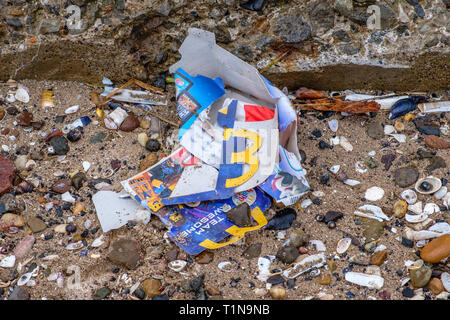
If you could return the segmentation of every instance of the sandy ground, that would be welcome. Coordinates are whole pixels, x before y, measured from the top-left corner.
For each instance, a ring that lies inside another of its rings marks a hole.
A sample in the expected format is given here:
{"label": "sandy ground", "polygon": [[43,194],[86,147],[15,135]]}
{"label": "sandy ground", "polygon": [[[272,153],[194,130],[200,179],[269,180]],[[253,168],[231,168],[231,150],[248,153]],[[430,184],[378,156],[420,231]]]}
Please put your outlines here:
{"label": "sandy ground", "polygon": [[[258,273],[257,258],[249,260],[241,255],[250,243],[262,243],[261,256],[274,255],[293,229],[299,228],[309,234],[311,240],[321,240],[325,244],[327,260],[335,260],[337,268],[330,285],[320,285],[316,278],[307,273],[298,277],[293,288],[287,289],[286,299],[318,298],[320,293],[330,294],[336,299],[381,299],[378,290],[359,287],[344,280],[343,269],[349,267],[348,258],[361,251],[353,244],[344,256],[336,259],[336,243],[348,234],[362,240],[362,226],[355,223],[354,209],[368,202],[362,199],[367,188],[377,186],[384,189],[385,196],[374,204],[390,209],[403,189],[393,184],[393,171],[408,164],[416,164],[421,177],[425,176],[424,168],[428,165],[428,159],[418,160],[416,152],[418,147],[427,148],[415,135],[421,136],[411,121],[405,124],[406,143],[391,141],[389,146],[383,146],[387,138],[376,140],[367,136],[365,127],[369,122],[378,121],[384,124],[394,124],[383,111],[372,118],[366,115],[346,117],[336,114],[329,118],[318,120],[319,112],[310,112],[302,116],[298,129],[298,146],[308,155],[304,166],[312,190],[325,192],[320,205],[312,205],[306,209],[297,210],[297,219],[282,240],[278,231],[259,230],[247,233],[244,240],[214,251],[214,259],[208,264],[198,264],[194,259],[181,274],[168,269],[165,253],[177,246],[164,239],[165,228],[155,215],[148,225],[126,226],[105,234],[105,243],[99,248],[93,248],[85,256],[79,251],[68,251],[64,248],[70,241],[72,236],[55,233],[53,239],[45,240],[41,237],[52,233],[53,225],[35,235],[36,242],[27,257],[27,267],[34,263],[40,267],[35,286],[26,288],[32,299],[91,299],[94,292],[103,286],[108,286],[112,291],[108,299],[136,299],[125,292],[136,283],[152,277],[161,279],[164,289],[171,299],[192,299],[195,295],[180,288],[182,281],[205,273],[205,284],[219,289],[223,299],[271,299],[270,295],[256,296],[254,288],[265,288],[266,284],[256,279]],[[54,172],[61,170],[67,174],[82,169],[82,161],[90,161],[91,167],[87,174],[89,179],[106,177],[111,160],[118,159],[122,161],[122,167],[111,177],[115,191],[121,191],[120,182],[138,173],[139,161],[150,152],[137,143],[137,134],[144,130],[139,128],[131,132],[112,133],[94,122],[85,128],[82,140],[70,144],[70,150],[65,159],[45,158],[28,174],[41,177],[42,188],[49,188],[56,179]],[[40,135],[54,128],[60,128],[86,114],[95,120],[95,106],[89,99],[92,88],[80,83],[48,81],[42,82],[28,80],[20,82],[29,88],[31,101],[25,105],[19,102],[13,103],[21,112],[25,108],[34,115],[34,121],[44,121],[46,125],[39,131],[26,132],[22,127],[16,127],[20,134],[15,142],[8,136],[0,135],[0,144],[11,147],[10,154],[14,154],[13,148],[28,145],[31,150],[43,150],[45,154],[49,146]],[[386,225],[396,228],[396,233],[385,229],[378,243],[386,246],[390,253],[381,268],[381,274],[385,280],[382,290],[389,291],[392,299],[403,299],[401,281],[409,275],[404,261],[416,259],[417,247],[409,248],[399,243],[405,226],[398,225],[394,216]],[[76,234],[83,232],[86,220],[93,222],[89,230],[100,227],[90,196],[95,192],[86,185],[78,191],[71,189],[71,194],[85,204],[87,214],[74,216],[70,210],[65,210],[62,217],[57,217],[54,209],[47,212],[37,199],[45,194],[34,192],[22,195],[28,207],[22,214],[26,222],[29,217],[40,215],[46,222],[66,223],[71,215],[78,228]],[[106,258],[110,241],[123,236],[133,238],[140,244],[144,258],[143,262],[135,271],[115,265]],[[328,141],[335,134],[328,129],[327,122],[332,119],[339,120],[338,135],[346,137],[353,146],[353,151],[347,152],[340,146],[323,150],[318,148],[318,140]],[[325,186],[320,183],[320,177],[330,167],[339,163],[349,177],[361,181],[360,185],[352,188],[338,181],[333,176]],[[331,209],[345,213],[335,229],[330,229],[324,224],[315,221],[315,216],[320,213],[324,214]],[[72,265],[80,267],[81,287],[77,289],[68,289],[66,269]],[[378,167],[361,174],[355,171],[355,161],[366,162],[369,151],[375,151],[374,159],[379,163]],[[48,88],[53,90],[57,107],[45,110],[39,108],[40,93]],[[25,226],[17,234],[2,233],[2,242],[11,242],[14,246],[31,231]],[[167,107],[155,107],[156,111],[165,117],[176,121],[174,101]],[[55,123],[55,118],[71,105],[80,105],[79,111],[66,117],[63,123]],[[395,153],[397,157],[389,171],[385,171],[380,159],[386,153]],[[61,288],[54,281],[47,281],[47,275],[63,271],[65,282]],[[6,115],[0,124],[1,129],[12,128],[17,116]],[[102,143],[90,144],[89,138],[102,131],[109,135]],[[231,272],[219,270],[218,263],[229,260],[234,265]],[[449,179],[449,168],[433,171],[435,177]],[[432,218],[450,222],[448,211],[433,214]],[[94,235],[90,231],[86,240],[89,244],[103,233],[100,228]],[[287,268],[282,262],[276,260],[270,265],[271,270]],[[431,196],[419,195],[419,199],[425,203],[430,201],[443,205]],[[440,150],[436,153],[450,163],[450,151]],[[320,138],[311,138],[311,131],[318,128],[324,135]],[[140,119],[145,115],[145,111],[130,107]],[[172,127],[164,125],[163,138],[172,132]],[[58,259],[46,261],[42,256],[58,255]],[[424,295],[435,300],[435,295],[425,289]],[[0,87],[0,92],[4,98],[9,88]],[[363,271],[366,267],[355,265],[353,271]],[[172,152],[163,145],[160,154]],[[169,98],[174,96],[173,87],[169,87]],[[270,218],[274,211],[269,209],[265,215]],[[179,250],[178,258],[187,256]],[[0,111],[11,105],[0,105]],[[309,162],[316,156],[315,166]],[[310,244],[310,253],[317,253]],[[397,274],[398,269],[404,273],[402,277]],[[8,295],[6,287],[2,299]],[[113,272],[118,266],[119,272]]]}

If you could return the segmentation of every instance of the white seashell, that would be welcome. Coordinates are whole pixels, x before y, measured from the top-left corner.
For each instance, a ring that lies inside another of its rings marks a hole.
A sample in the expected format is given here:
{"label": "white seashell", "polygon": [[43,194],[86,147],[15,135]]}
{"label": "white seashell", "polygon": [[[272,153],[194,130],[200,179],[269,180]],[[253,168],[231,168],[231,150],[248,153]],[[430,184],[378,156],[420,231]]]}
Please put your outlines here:
{"label": "white seashell", "polygon": [[86,173],[90,168],[91,166],[91,163],[87,161],[83,161],[82,163],[83,169]]}
{"label": "white seashell", "polygon": [[89,229],[92,225],[92,221],[88,219],[88,220],[85,221],[84,225],[86,229]]}
{"label": "white seashell", "polygon": [[10,93],[8,94],[7,94],[6,98],[7,102],[12,103],[14,103],[16,100],[15,96],[13,95],[15,94]]}
{"label": "white seashell", "polygon": [[31,170],[36,167],[36,162],[33,160],[28,160],[25,165],[25,167],[27,170]]}
{"label": "white seashell", "polygon": [[384,245],[380,245],[378,246],[377,246],[373,252],[374,253],[381,251],[383,251],[387,249],[388,248]]}
{"label": "white seashell", "polygon": [[114,110],[114,111],[110,113],[108,117],[112,120],[113,120],[115,124],[119,127],[128,115],[126,111],[123,109],[119,107]]}
{"label": "white seashell", "polygon": [[385,125],[384,128],[384,133],[385,135],[389,135],[395,132],[396,132],[396,130],[394,126],[390,125]]}
{"label": "white seashell", "polygon": [[0,263],[0,267],[6,268],[10,268],[14,267],[16,259],[15,255],[10,255],[12,256],[8,256],[2,259]]}
{"label": "white seashell", "polygon": [[416,242],[415,245],[419,248],[423,247],[429,242],[426,240],[420,240]]}
{"label": "white seashell", "polygon": [[114,121],[108,118],[104,118],[104,121],[105,127],[111,130],[117,130],[119,127]]}
{"label": "white seashell", "polygon": [[[415,190],[420,193],[423,194],[431,194],[436,192],[442,187],[442,183],[440,179],[437,178],[432,176],[427,176],[429,177],[419,179],[416,183],[415,186]],[[431,185],[431,189],[428,191],[422,190],[420,187],[420,186],[423,182],[427,182]]]}
{"label": "white seashell", "polygon": [[254,289],[254,294],[259,297],[261,297],[267,294],[267,290],[263,288],[258,288]]}
{"label": "white seashell", "polygon": [[442,292],[438,295],[436,297],[437,300],[448,300],[450,296],[450,292],[442,291],[444,292]]}
{"label": "white seashell", "polygon": [[58,258],[60,256],[56,255],[47,255],[49,256],[45,256],[43,259],[43,260],[48,261],[54,260]]}
{"label": "white seashell", "polygon": [[269,269],[271,262],[270,260],[264,257],[259,257],[258,260],[258,267],[260,272],[267,271],[269,271]]}
{"label": "white seashell", "polygon": [[343,147],[345,151],[350,152],[353,150],[353,146],[351,144],[344,136],[340,136],[339,141],[339,145]]}
{"label": "white seashell", "polygon": [[448,192],[442,199],[444,205],[449,209],[450,209],[450,192]]}
{"label": "white seashell", "polygon": [[417,223],[425,221],[428,217],[428,215],[424,213],[423,214],[417,215],[413,214],[415,215],[406,214],[405,216],[405,220],[408,222],[413,223]]}
{"label": "white seashell", "polygon": [[300,205],[302,209],[303,208],[304,209],[308,207],[312,204],[312,200],[308,199],[306,199],[302,201]]}
{"label": "white seashell", "polygon": [[91,245],[93,247],[99,247],[104,243],[103,241],[104,235],[102,235],[100,236],[93,241]]}
{"label": "white seashell", "polygon": [[359,181],[350,179],[347,179],[343,181],[343,183],[351,186],[359,185],[360,183]]}
{"label": "white seashell", "polygon": [[359,211],[355,211],[354,214],[358,216],[370,218],[375,219],[381,221],[386,220],[390,220],[390,218],[384,214],[384,213],[380,207],[373,205],[364,205],[362,206],[357,209],[365,211],[363,212]]}
{"label": "white seashell", "polygon": [[406,285],[410,280],[410,278],[405,278],[401,280],[401,285],[400,286],[402,287]]}
{"label": "white seashell", "polygon": [[345,280],[352,283],[373,289],[380,289],[383,287],[384,283],[384,278],[381,277],[377,275],[370,275],[362,273],[354,272],[347,272],[345,275]]}
{"label": "white seashell", "polygon": [[65,114],[72,114],[78,111],[79,109],[79,105],[75,105],[73,106],[72,106],[68,108],[65,110]]}
{"label": "white seashell", "polygon": [[355,170],[359,173],[363,173],[367,172],[367,170],[369,169],[365,168],[364,164],[359,161],[358,160],[355,164]]}
{"label": "white seashell", "polygon": [[337,132],[339,125],[339,124],[338,120],[334,119],[333,119],[328,122],[328,125],[331,131],[336,132]]}
{"label": "white seashell", "polygon": [[60,224],[56,226],[55,226],[54,230],[55,232],[65,234],[66,232],[66,230],[67,224]]}
{"label": "white seashell", "polygon": [[320,240],[310,240],[309,243],[314,246],[317,251],[321,252],[326,251],[326,247],[322,241]]}
{"label": "white seashell", "polygon": [[441,280],[444,287],[446,291],[450,292],[450,274],[446,272],[443,272],[441,275]]}
{"label": "white seashell", "polygon": [[326,194],[322,191],[318,190],[319,191],[314,191],[312,194],[313,196],[318,197],[322,197]]}
{"label": "white seashell", "polygon": [[373,265],[369,265],[371,266],[367,266],[366,269],[365,273],[368,275],[376,275],[381,277],[381,268],[379,266]]}
{"label": "white seashell", "polygon": [[412,205],[408,205],[407,209],[415,214],[422,214],[423,210],[423,205],[421,201],[418,202]]}
{"label": "white seashell", "polygon": [[51,210],[54,206],[54,203],[53,202],[49,202],[44,205],[46,211],[47,211]]}
{"label": "white seashell", "polygon": [[349,248],[351,244],[351,238],[343,238],[338,241],[336,251],[338,254],[342,254],[346,252]]}
{"label": "white seashell", "polygon": [[340,142],[340,137],[338,136],[334,137],[336,138],[331,138],[330,140],[330,144],[333,145],[338,145]]}
{"label": "white seashell", "polygon": [[337,173],[340,169],[340,165],[335,165],[331,167],[330,166],[329,171],[332,172],[333,174],[337,174]]}
{"label": "white seashell", "polygon": [[218,268],[222,270],[223,271],[227,272],[231,272],[232,271],[231,268],[231,262],[227,261],[223,261],[225,262],[221,262],[218,264]]}
{"label": "white seashell", "polygon": [[79,249],[83,247],[83,242],[81,241],[77,241],[79,242],[71,243],[68,245],[66,247],[67,250],[75,250]]}
{"label": "white seashell", "polygon": [[447,194],[448,190],[446,186],[444,186],[440,188],[434,195],[435,198],[439,200],[443,198]]}
{"label": "white seashell", "polygon": [[365,197],[367,200],[372,201],[377,201],[384,197],[384,190],[381,188],[375,186],[366,190]]}
{"label": "white seashell", "polygon": [[277,234],[277,238],[278,240],[282,240],[286,238],[286,232],[287,234],[286,230],[281,230],[283,231],[279,231]]}
{"label": "white seashell", "polygon": [[402,134],[390,134],[389,136],[393,137],[394,139],[400,143],[405,143],[406,141],[406,135]]}
{"label": "white seashell", "polygon": [[428,231],[437,232],[443,234],[450,234],[450,225],[446,222],[439,222],[428,228]]}
{"label": "white seashell", "polygon": [[149,139],[146,133],[144,132],[142,132],[138,134],[137,139],[139,143],[142,147],[145,147],[147,142],[148,142]]}
{"label": "white seashell", "polygon": [[15,95],[15,99],[19,101],[24,103],[28,103],[30,100],[29,94],[25,86],[20,85],[20,87],[16,90]]}
{"label": "white seashell", "polygon": [[60,288],[62,288],[64,283],[64,279],[62,275],[62,273],[58,273],[58,277],[56,281],[57,281],[57,286]]}
{"label": "white seashell", "polygon": [[409,189],[408,190],[404,190],[401,194],[401,198],[407,202],[407,203],[411,205],[415,203],[416,203],[417,199],[417,195],[413,190]]}
{"label": "white seashell", "polygon": [[33,273],[30,272],[23,274],[19,279],[17,283],[18,286],[22,286],[26,284],[30,281],[32,274]]}
{"label": "white seashell", "polygon": [[171,261],[168,265],[168,267],[172,270],[176,272],[179,272],[183,270],[187,264],[187,262],[183,260],[173,260],[175,261]]}
{"label": "white seashell", "polygon": [[296,278],[298,276],[315,268],[319,268],[323,266],[326,262],[326,258],[324,253],[320,253],[320,254],[313,255],[305,257],[304,259],[299,262],[295,263],[292,268],[285,270],[283,273],[284,276],[290,279]]}
{"label": "white seashell", "polygon": [[57,279],[59,275],[59,273],[57,272],[55,272],[51,274],[47,277],[48,282],[49,281],[53,281],[57,280]]}
{"label": "white seashell", "polygon": [[61,196],[61,200],[67,202],[74,203],[76,200],[68,191],[64,193]]}
{"label": "white seashell", "polygon": [[429,215],[432,214],[436,212],[440,212],[439,206],[433,203],[427,203],[424,208],[422,212]]}
{"label": "white seashell", "polygon": [[439,237],[443,234],[443,233],[426,230],[415,231],[409,228],[408,227],[405,233],[405,236],[407,239],[416,241],[423,240],[431,239]]}

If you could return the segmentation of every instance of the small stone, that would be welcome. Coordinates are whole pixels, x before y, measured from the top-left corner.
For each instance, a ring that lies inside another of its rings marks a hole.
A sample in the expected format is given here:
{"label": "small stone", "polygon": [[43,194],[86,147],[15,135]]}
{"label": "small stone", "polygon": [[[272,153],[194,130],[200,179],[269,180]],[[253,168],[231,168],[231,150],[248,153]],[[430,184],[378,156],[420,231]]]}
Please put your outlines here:
{"label": "small stone", "polygon": [[14,164],[17,170],[22,171],[26,170],[26,164],[28,160],[28,159],[27,155],[19,155],[14,162]]}
{"label": "small stone", "polygon": [[62,194],[70,190],[72,182],[68,179],[63,179],[56,182],[52,185],[52,189],[54,192]]}
{"label": "small stone", "polygon": [[417,153],[420,159],[431,158],[435,157],[434,156],[432,152],[427,151],[420,148],[421,149],[418,149]]}
{"label": "small stone", "polygon": [[247,248],[245,250],[243,253],[243,256],[247,259],[252,259],[260,256],[262,248],[262,243],[256,243],[251,245]]}
{"label": "small stone", "polygon": [[407,247],[412,248],[414,247],[414,241],[411,240],[404,237],[402,237],[401,244]]}
{"label": "small stone", "polygon": [[139,288],[137,288],[133,293],[134,296],[141,300],[145,299],[146,295],[145,291],[143,289]]}
{"label": "small stone", "polygon": [[126,132],[130,132],[134,130],[139,126],[140,122],[138,118],[134,115],[133,114],[129,114],[122,123],[119,128],[122,131]]}
{"label": "small stone", "polygon": [[144,280],[141,284],[141,286],[145,293],[146,293],[147,297],[152,298],[156,296],[160,295],[161,291],[162,284],[160,280],[151,278]]}
{"label": "small stone", "polygon": [[207,292],[210,296],[220,296],[220,290],[216,287],[205,284],[205,288]]}
{"label": "small stone", "polygon": [[[74,175],[71,179],[71,183],[73,187],[74,186],[75,189],[78,190],[82,187],[84,182],[88,180],[87,179],[86,175],[82,172],[78,172],[78,173]],[[67,189],[66,191],[68,191]]]}
{"label": "small stone", "polygon": [[106,287],[101,287],[103,288],[98,289],[93,296],[93,299],[96,300],[101,300],[105,298],[111,294],[111,290],[110,289]]}
{"label": "small stone", "polygon": [[394,180],[397,185],[403,188],[407,187],[413,184],[418,180],[419,174],[415,168],[411,167],[406,167],[398,169],[394,172]]}
{"label": "small stone", "polygon": [[0,226],[2,230],[7,230],[11,227],[16,227],[20,228],[20,227],[24,226],[24,218],[16,214],[8,213],[4,213],[0,219]]}
{"label": "small stone", "polygon": [[68,153],[70,149],[68,142],[66,138],[62,136],[55,136],[57,137],[53,137],[50,141],[50,143],[54,150],[55,154],[60,155],[64,155]]}
{"label": "small stone", "polygon": [[370,169],[374,169],[378,167],[380,165],[372,158],[374,157],[371,157],[367,159],[365,163],[368,168]]}
{"label": "small stone", "polygon": [[328,224],[331,221],[335,222],[343,217],[344,215],[343,213],[336,211],[327,211],[324,217],[324,219],[323,221]]}
{"label": "small stone", "polygon": [[397,200],[394,205],[393,209],[393,213],[395,217],[399,218],[403,218],[405,215],[407,211],[407,205],[406,201],[401,200]]}
{"label": "small stone", "polygon": [[329,174],[327,173],[325,173],[325,174],[321,176],[320,181],[320,183],[325,185],[326,184],[327,184],[330,178]]}
{"label": "small stone", "polygon": [[146,133],[144,132],[140,133],[139,133],[137,137],[138,141],[141,146],[145,147],[147,142],[149,139]]}
{"label": "small stone", "polygon": [[450,148],[450,142],[438,137],[439,136],[431,135],[427,135],[424,140],[425,144],[431,148],[436,149],[446,149]]}
{"label": "small stone", "polygon": [[363,235],[366,239],[366,242],[370,242],[373,241],[378,240],[383,233],[384,228],[382,223],[380,221],[373,219],[368,218],[366,219],[360,219],[362,220],[362,224],[364,228]]}
{"label": "small stone", "polygon": [[160,144],[157,140],[153,139],[149,139],[146,144],[145,146],[147,150],[149,150],[151,152],[156,152],[160,149],[161,145]]}
{"label": "small stone", "polygon": [[298,248],[299,247],[307,245],[310,239],[310,236],[304,232],[300,230],[295,230],[289,235],[290,242],[292,245]]}
{"label": "small stone", "polygon": [[265,227],[268,230],[284,230],[289,228],[292,224],[292,223],[296,218],[296,213],[294,209],[290,208],[286,208],[277,212],[275,216],[271,219],[270,219]]}
{"label": "small stone", "polygon": [[370,259],[370,264],[372,265],[381,266],[386,258],[388,253],[387,249],[382,251],[379,251],[373,254]]}
{"label": "small stone", "polygon": [[12,188],[12,184],[15,174],[15,168],[13,162],[7,158],[4,154],[0,153],[0,195],[1,195],[8,191]]}
{"label": "small stone", "polygon": [[24,211],[25,209],[25,202],[21,199],[20,199],[9,193],[7,193],[0,197],[0,201],[5,207],[6,212],[19,213]]}
{"label": "small stone", "polygon": [[318,283],[322,285],[329,285],[331,282],[331,274],[328,272],[324,272],[326,273],[322,273],[317,279]]}
{"label": "small stone", "polygon": [[381,123],[377,122],[373,122],[368,125],[366,130],[366,134],[370,137],[378,140],[383,138],[384,136],[384,129]]}
{"label": "small stone", "polygon": [[13,252],[16,257],[17,260],[20,260],[24,258],[28,253],[31,249],[35,241],[35,237],[32,235],[28,235],[18,243]]}
{"label": "small stone", "polygon": [[444,291],[445,291],[445,289],[442,282],[439,278],[432,278],[428,284],[428,288],[432,291],[434,295],[437,295]]}
{"label": "small stone", "polygon": [[28,127],[31,125],[31,121],[33,120],[33,115],[27,111],[24,111],[19,115],[18,120],[19,125],[23,126]]}
{"label": "small stone", "polygon": [[282,286],[272,286],[269,291],[270,294],[273,299],[279,300],[284,299],[284,298],[286,295],[286,289]]}
{"label": "small stone", "polygon": [[422,267],[418,268],[409,268],[409,274],[411,279],[411,283],[413,287],[417,288],[421,288],[427,285],[431,277],[432,272],[431,268],[428,267],[424,265]]}
{"label": "small stone", "polygon": [[8,298],[8,300],[28,300],[30,299],[28,291],[24,288],[22,287],[16,286],[13,291]]}
{"label": "small stone", "polygon": [[67,139],[71,142],[75,142],[81,139],[83,131],[82,127],[77,127],[71,130],[67,133]]}
{"label": "small stone", "polygon": [[279,249],[276,255],[277,258],[286,264],[290,264],[290,263],[294,262],[299,255],[299,251],[298,250],[295,246],[291,245],[287,246],[284,246]]}
{"label": "small stone", "polygon": [[28,225],[33,233],[35,233],[43,231],[47,228],[47,225],[40,219],[36,217],[31,217],[27,222]]}
{"label": "small stone", "polygon": [[101,143],[106,137],[108,135],[104,132],[99,132],[93,136],[89,139],[89,143],[93,144],[97,143]]}
{"label": "small stone", "polygon": [[431,241],[422,248],[420,255],[421,259],[427,262],[433,263],[437,263],[450,255],[450,234],[445,234]]}
{"label": "small stone", "polygon": [[440,134],[439,127],[427,126],[420,126],[416,128],[418,129],[418,131],[426,135],[430,135],[439,136]]}
{"label": "small stone", "polygon": [[114,263],[124,265],[129,269],[136,269],[139,264],[140,260],[139,247],[135,241],[127,239],[121,239],[116,241],[111,245],[112,249],[108,255],[108,259]]}
{"label": "small stone", "polygon": [[447,166],[445,161],[442,157],[438,156],[436,156],[431,159],[430,163],[426,168],[427,171],[431,173],[433,171],[440,168],[446,168]]}
{"label": "small stone", "polygon": [[156,153],[150,153],[140,162],[139,167],[139,171],[143,171],[151,167],[157,163],[158,161],[158,157]]}
{"label": "small stone", "polygon": [[196,256],[195,259],[197,263],[202,264],[208,264],[213,261],[214,257],[214,253],[211,251],[203,251],[203,252]]}
{"label": "small stone", "polygon": [[248,227],[252,225],[251,211],[250,207],[247,202],[238,205],[227,212],[227,219],[234,223],[235,224],[242,227]]}

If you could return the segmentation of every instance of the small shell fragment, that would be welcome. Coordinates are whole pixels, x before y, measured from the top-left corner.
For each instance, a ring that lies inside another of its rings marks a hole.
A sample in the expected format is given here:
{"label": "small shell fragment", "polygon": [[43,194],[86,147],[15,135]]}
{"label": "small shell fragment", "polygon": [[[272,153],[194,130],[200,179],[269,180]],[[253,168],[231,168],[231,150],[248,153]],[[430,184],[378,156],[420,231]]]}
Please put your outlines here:
{"label": "small shell fragment", "polygon": [[414,213],[415,214],[422,214],[423,210],[423,205],[421,201],[418,202],[414,204],[408,206],[408,210]]}
{"label": "small shell fragment", "polygon": [[71,114],[76,113],[79,109],[79,105],[75,105],[73,106],[72,106],[68,108],[65,110],[65,114]]}
{"label": "small shell fragment", "polygon": [[333,174],[337,174],[340,168],[340,165],[335,165],[329,168],[330,173],[331,171]]}
{"label": "small shell fragment", "polygon": [[23,274],[19,279],[17,283],[18,286],[22,286],[26,284],[30,281],[32,274],[32,272],[28,272],[28,273]]}
{"label": "small shell fragment", "polygon": [[15,94],[15,99],[19,101],[24,103],[28,103],[30,99],[29,95],[27,91],[24,86],[22,86],[18,88]]}
{"label": "small shell fragment", "polygon": [[185,267],[187,263],[186,261],[182,260],[173,260],[175,261],[171,261],[168,265],[168,267],[172,270],[176,272],[178,272],[182,271]]}
{"label": "small shell fragment", "polygon": [[428,214],[429,215],[435,213],[440,212],[440,210],[439,206],[433,203],[427,203],[424,208],[423,211],[424,214]]}
{"label": "small shell fragment", "polygon": [[416,203],[417,199],[417,195],[413,190],[409,189],[408,190],[404,190],[401,194],[401,198],[407,202],[407,203],[411,205],[415,203]]}
{"label": "small shell fragment", "polygon": [[218,268],[223,271],[227,272],[231,272],[232,271],[231,268],[231,262],[227,261],[223,261],[225,262],[221,262],[218,264]]}
{"label": "small shell fragment", "polygon": [[377,201],[383,198],[384,194],[384,190],[381,188],[375,186],[366,190],[365,197],[367,200],[372,201]]}
{"label": "small shell fragment", "polygon": [[370,275],[362,273],[356,272],[347,272],[345,275],[345,280],[352,283],[373,289],[380,289],[383,287],[384,283],[384,278],[381,277],[377,275]]}
{"label": "small shell fragment", "polygon": [[419,215],[413,214],[414,215],[408,214],[405,215],[405,220],[408,222],[413,223],[417,223],[425,221],[428,217],[428,215],[424,213],[423,213]]}
{"label": "small shell fragment", "polygon": [[102,234],[101,236],[97,238],[92,242],[91,246],[94,247],[99,247],[104,243],[103,240],[104,236]]}
{"label": "small shell fragment", "polygon": [[317,251],[322,252],[326,251],[326,247],[324,243],[320,240],[310,240],[309,243],[314,246]]}
{"label": "small shell fragment", "polygon": [[352,239],[347,237],[347,238],[340,239],[337,244],[336,251],[338,254],[342,254],[346,252],[349,248],[351,244]]}
{"label": "small shell fragment", "polygon": [[83,242],[81,241],[77,241],[79,242],[71,243],[68,245],[66,247],[67,250],[75,250],[79,249],[83,247]]}

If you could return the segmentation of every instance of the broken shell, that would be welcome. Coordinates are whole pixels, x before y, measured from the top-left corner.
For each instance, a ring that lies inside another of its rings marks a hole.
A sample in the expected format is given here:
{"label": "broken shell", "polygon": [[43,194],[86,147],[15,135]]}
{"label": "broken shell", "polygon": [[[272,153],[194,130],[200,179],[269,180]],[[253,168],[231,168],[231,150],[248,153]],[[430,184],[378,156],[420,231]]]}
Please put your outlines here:
{"label": "broken shell", "polygon": [[384,197],[384,190],[381,188],[375,186],[366,190],[365,197],[367,200],[372,201],[377,201]]}
{"label": "broken shell", "polygon": [[269,292],[272,298],[275,299],[279,300],[284,298],[286,295],[286,289],[283,287],[278,285],[270,288]]}
{"label": "broken shell", "polygon": [[421,201],[418,202],[413,205],[409,205],[407,209],[415,214],[422,214],[423,210],[423,206]]}
{"label": "broken shell", "polygon": [[353,150],[353,146],[351,144],[344,136],[340,136],[339,143],[342,148],[344,148],[345,151],[350,152]]}
{"label": "broken shell", "polygon": [[93,247],[100,247],[103,243],[103,237],[104,237],[102,234],[101,236],[95,239],[91,245]]}
{"label": "broken shell", "polygon": [[405,220],[408,222],[413,223],[417,223],[425,221],[428,217],[428,215],[424,213],[423,214],[417,215],[413,214],[415,215],[406,214],[405,216]]}
{"label": "broken shell", "polygon": [[19,101],[24,103],[28,103],[30,99],[29,95],[27,91],[24,87],[19,87],[21,88],[18,88],[15,94],[15,99]]}
{"label": "broken shell", "polygon": [[345,179],[343,182],[343,183],[351,186],[355,186],[360,184],[360,182],[356,180],[349,179]]}
{"label": "broken shell", "polygon": [[444,186],[440,188],[434,195],[435,198],[439,200],[443,198],[447,194],[448,190],[446,186]]}
{"label": "broken shell", "polygon": [[442,233],[426,230],[415,231],[411,229],[408,228],[405,233],[405,236],[407,239],[416,241],[423,240],[431,239],[439,237],[443,234]]}
{"label": "broken shell", "polygon": [[373,289],[380,289],[383,287],[384,283],[384,278],[381,277],[376,275],[370,275],[362,273],[354,272],[347,272],[345,275],[345,280],[352,283]]}
{"label": "broken shell", "polygon": [[217,267],[223,271],[227,272],[231,272],[232,271],[231,268],[231,262],[227,261],[223,262],[220,262]]}
{"label": "broken shell", "polygon": [[283,273],[284,276],[289,279],[293,279],[300,275],[313,269],[322,267],[326,262],[326,258],[324,253],[320,253],[320,254],[313,255],[305,257],[304,259],[299,262],[295,263],[292,267],[292,268],[285,270]]}
{"label": "broken shell", "polygon": [[71,243],[68,245],[66,247],[67,250],[75,250],[79,249],[83,247],[83,241],[77,241],[79,242]]}
{"label": "broken shell", "polygon": [[335,165],[329,168],[330,173],[331,171],[333,174],[337,174],[340,168],[340,165]]}
{"label": "broken shell", "polygon": [[415,203],[416,203],[417,199],[417,195],[413,190],[409,189],[408,190],[404,190],[401,194],[401,198],[407,202],[407,203],[411,205]]}
{"label": "broken shell", "polygon": [[326,251],[326,247],[322,241],[318,240],[310,240],[309,243],[314,246],[316,250],[321,252]]}
{"label": "broken shell", "polygon": [[441,275],[441,280],[444,287],[446,291],[450,292],[450,274],[446,272],[443,272]]}
{"label": "broken shell", "polygon": [[67,224],[61,224],[57,225],[54,229],[54,231],[58,233],[62,233],[65,234],[66,232],[66,230]]}
{"label": "broken shell", "polygon": [[415,189],[418,192],[422,194],[431,194],[436,192],[442,187],[442,183],[440,179],[437,178],[432,176],[428,176],[428,177],[420,179],[416,182]]}
{"label": "broken shell", "polygon": [[170,269],[176,272],[178,272],[182,271],[185,267],[187,263],[186,261],[182,260],[173,260],[175,261],[171,261],[168,266]]}
{"label": "broken shell", "polygon": [[403,131],[405,127],[404,126],[403,122],[399,121],[396,121],[394,126],[397,131]]}
{"label": "broken shell", "polygon": [[363,211],[358,211],[358,210],[354,212],[355,215],[363,217],[375,219],[381,222],[384,220],[390,220],[390,218],[384,214],[383,210],[379,207],[374,205],[364,205],[358,208],[358,209]]}
{"label": "broken shell", "polygon": [[364,164],[359,161],[358,161],[356,162],[355,163],[355,170],[359,173],[363,173],[367,172],[367,170],[369,169],[365,168]]}
{"label": "broken shell", "polygon": [[396,132],[395,127],[391,125],[385,125],[384,130],[384,134],[387,135],[391,134],[395,132]]}
{"label": "broken shell", "polygon": [[436,212],[440,212],[440,210],[439,206],[433,203],[427,203],[424,208],[423,211],[424,214],[432,214]]}
{"label": "broken shell", "polygon": [[53,97],[53,92],[51,91],[43,91],[41,94],[41,107],[44,108],[50,107],[54,107],[55,103]]}
{"label": "broken shell", "polygon": [[83,210],[84,212],[84,203],[80,202],[79,202],[77,203],[76,203],[72,211],[74,215],[75,214],[76,215],[82,212]]}
{"label": "broken shell", "polygon": [[72,106],[68,108],[65,110],[65,114],[72,114],[78,111],[79,109],[79,105],[75,105],[73,106]]}
{"label": "broken shell", "polygon": [[32,274],[32,272],[28,272],[28,273],[22,275],[19,279],[17,283],[18,286],[22,286],[26,284],[30,281]]}
{"label": "broken shell", "polygon": [[336,251],[338,254],[342,254],[346,252],[350,246],[351,244],[352,239],[350,238],[344,238],[338,241]]}

